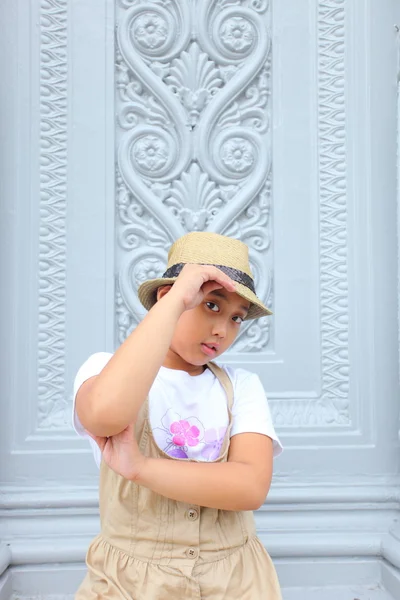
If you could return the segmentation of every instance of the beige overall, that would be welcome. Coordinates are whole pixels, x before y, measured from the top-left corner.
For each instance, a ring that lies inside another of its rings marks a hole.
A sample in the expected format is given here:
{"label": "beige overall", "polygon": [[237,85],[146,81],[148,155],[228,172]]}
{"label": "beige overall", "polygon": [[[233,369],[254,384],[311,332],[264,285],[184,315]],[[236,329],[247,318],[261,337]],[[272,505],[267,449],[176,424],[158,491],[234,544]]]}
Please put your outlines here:
{"label": "beige overall", "polygon": [[[75,600],[113,599],[154,600],[282,600],[275,567],[261,542],[256,536],[253,512],[237,512],[186,504],[163,497],[118,475],[102,461],[100,475],[100,508],[101,532],[90,544],[86,558],[88,572],[76,595]],[[159,449],[153,437],[148,416],[148,400],[146,400],[139,414],[136,431],[139,447],[144,455],[172,460],[190,460],[172,458]],[[215,462],[227,461],[232,417],[233,389],[229,377],[221,368],[209,362],[209,367],[225,389],[228,399],[229,424],[219,458]]]}

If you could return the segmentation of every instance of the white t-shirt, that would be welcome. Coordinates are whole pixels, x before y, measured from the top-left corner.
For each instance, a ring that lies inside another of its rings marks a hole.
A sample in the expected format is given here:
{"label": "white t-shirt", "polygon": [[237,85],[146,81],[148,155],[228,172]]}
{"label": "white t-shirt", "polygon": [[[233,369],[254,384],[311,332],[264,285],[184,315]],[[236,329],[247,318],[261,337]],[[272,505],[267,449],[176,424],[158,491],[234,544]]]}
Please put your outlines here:
{"label": "white t-shirt", "polygon": [[[209,369],[197,376],[192,376],[184,371],[161,367],[149,392],[149,419],[155,441],[164,452],[175,458],[189,458],[206,461],[214,460],[218,458],[228,423],[228,415],[226,394],[219,381]],[[234,390],[231,437],[240,433],[250,432],[263,434],[272,438],[274,458],[284,450],[274,428],[266,396],[259,377],[255,374],[241,368],[234,369],[228,366],[221,365],[230,377]],[[96,463],[99,467],[101,460],[101,452],[94,440],[86,433],[75,411],[75,400],[78,389],[89,378],[99,374],[113,355],[110,353],[101,352],[91,355],[81,366],[74,381],[73,404],[73,427],[79,435],[88,439],[91,444]]]}

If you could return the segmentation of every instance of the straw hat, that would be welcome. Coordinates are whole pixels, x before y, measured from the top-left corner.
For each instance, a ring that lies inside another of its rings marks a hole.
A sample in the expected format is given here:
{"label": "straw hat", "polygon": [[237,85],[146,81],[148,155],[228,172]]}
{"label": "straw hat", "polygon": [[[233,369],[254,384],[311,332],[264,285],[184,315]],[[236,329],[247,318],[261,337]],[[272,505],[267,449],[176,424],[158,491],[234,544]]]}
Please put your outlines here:
{"label": "straw hat", "polygon": [[250,302],[251,304],[246,320],[253,319],[273,314],[261,301],[256,295],[253,278],[248,259],[248,246],[239,240],[209,232],[191,232],[178,239],[171,247],[169,251],[167,269],[161,278],[149,280],[141,284],[138,290],[138,298],[146,309],[150,310],[157,300],[157,290],[160,286],[174,284],[185,263],[190,263],[216,266],[233,280],[236,286],[236,293]]}

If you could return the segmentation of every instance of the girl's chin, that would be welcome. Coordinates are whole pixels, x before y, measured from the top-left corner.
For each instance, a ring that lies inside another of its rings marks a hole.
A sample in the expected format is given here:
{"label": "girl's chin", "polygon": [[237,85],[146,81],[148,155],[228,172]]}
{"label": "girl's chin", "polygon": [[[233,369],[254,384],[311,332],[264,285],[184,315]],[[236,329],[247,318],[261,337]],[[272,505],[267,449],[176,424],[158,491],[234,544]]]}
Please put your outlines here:
{"label": "girl's chin", "polygon": [[202,352],[200,347],[200,351],[196,353],[194,352],[189,355],[185,353],[186,354],[179,354],[180,359],[183,361],[188,365],[201,367],[205,365],[210,359]]}

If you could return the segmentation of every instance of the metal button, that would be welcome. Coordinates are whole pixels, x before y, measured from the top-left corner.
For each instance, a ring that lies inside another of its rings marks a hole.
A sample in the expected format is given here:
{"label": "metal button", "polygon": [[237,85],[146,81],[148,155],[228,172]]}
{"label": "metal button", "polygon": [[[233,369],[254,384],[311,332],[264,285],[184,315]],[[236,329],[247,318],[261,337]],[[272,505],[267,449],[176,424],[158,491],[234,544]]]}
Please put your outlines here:
{"label": "metal button", "polygon": [[192,521],[194,521],[198,519],[198,512],[196,509],[192,508],[187,511],[187,518]]}
{"label": "metal button", "polygon": [[198,550],[195,548],[191,547],[187,549],[186,554],[188,557],[189,558],[193,558],[191,559],[197,558],[198,554]]}

